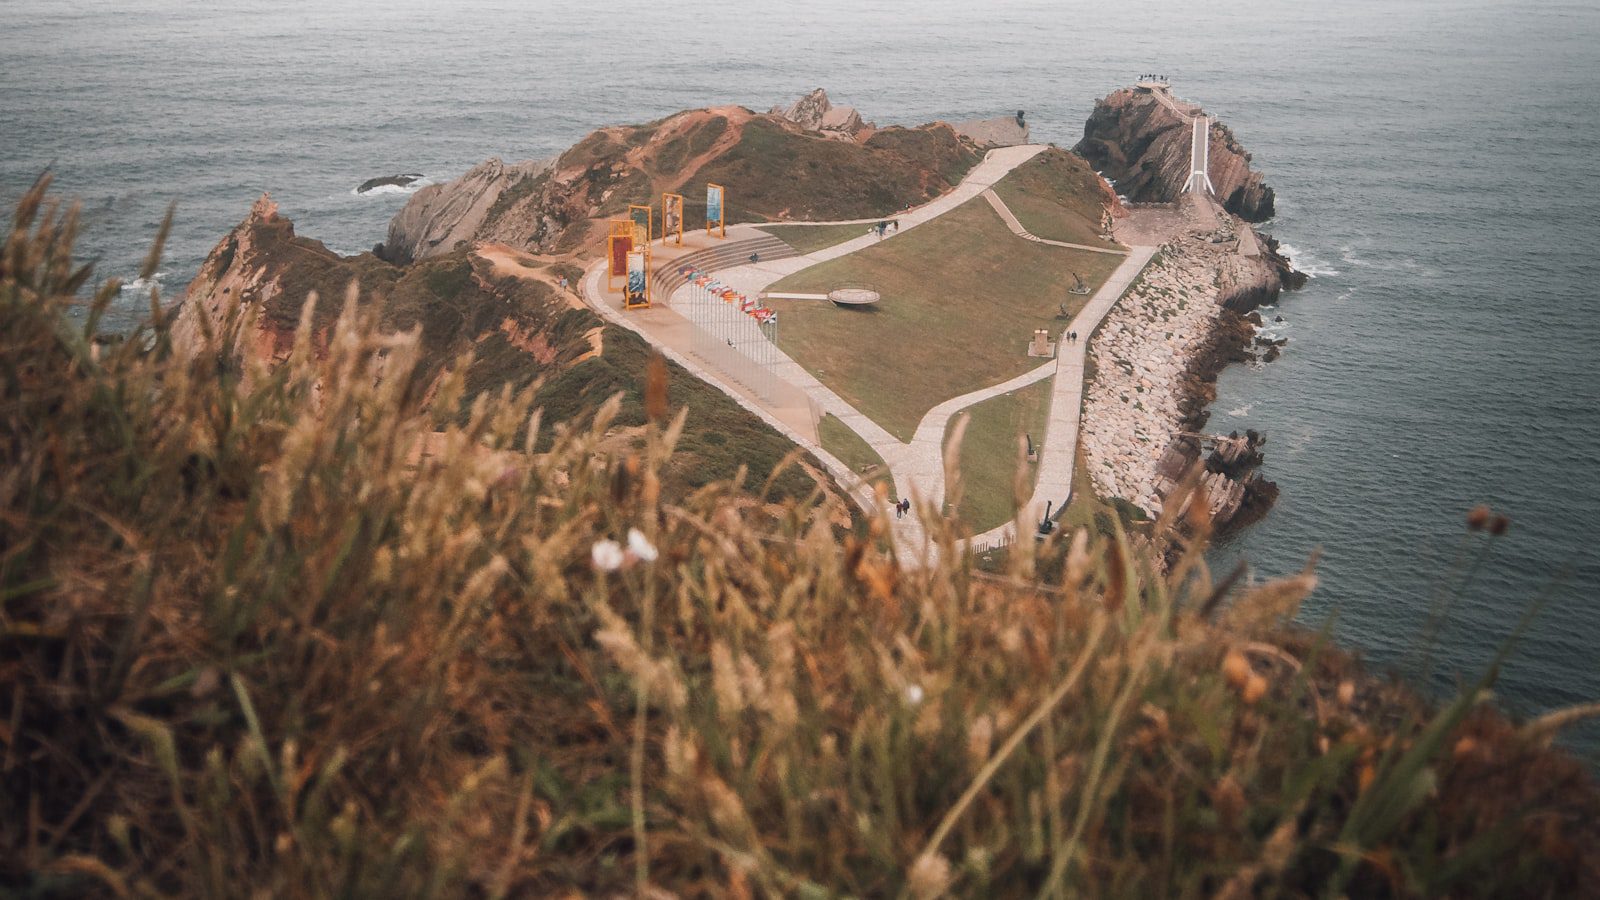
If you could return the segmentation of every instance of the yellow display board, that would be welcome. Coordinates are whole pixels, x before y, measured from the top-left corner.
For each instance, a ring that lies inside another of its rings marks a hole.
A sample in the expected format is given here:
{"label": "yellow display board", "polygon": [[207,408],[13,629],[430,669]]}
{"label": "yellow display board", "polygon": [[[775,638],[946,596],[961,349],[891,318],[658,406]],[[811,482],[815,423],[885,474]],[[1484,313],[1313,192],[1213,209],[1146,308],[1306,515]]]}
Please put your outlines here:
{"label": "yellow display board", "polygon": [[684,198],[681,194],[665,193],[661,196],[663,201],[662,224],[662,239],[664,244],[670,239],[674,239],[676,244],[681,246],[683,242],[683,206]]}
{"label": "yellow display board", "polygon": [[646,205],[630,205],[628,209],[629,213],[629,219],[634,225],[635,245],[641,247],[646,245],[653,239],[653,207]]}
{"label": "yellow display board", "polygon": [[629,251],[626,258],[627,268],[627,277],[624,296],[624,309],[648,308],[651,304],[649,274],[650,255],[647,248],[640,248]]}
{"label": "yellow display board", "polygon": [[708,235],[713,233],[713,222],[717,233],[716,237],[725,238],[726,193],[724,186],[708,183],[707,188],[706,217],[706,230]]}

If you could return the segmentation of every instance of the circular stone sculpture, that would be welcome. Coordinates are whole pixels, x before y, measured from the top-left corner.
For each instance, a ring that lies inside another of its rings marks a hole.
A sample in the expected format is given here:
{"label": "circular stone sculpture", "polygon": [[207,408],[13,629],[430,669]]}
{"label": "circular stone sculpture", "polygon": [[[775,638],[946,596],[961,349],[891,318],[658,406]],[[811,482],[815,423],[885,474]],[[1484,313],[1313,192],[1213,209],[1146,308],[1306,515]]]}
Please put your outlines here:
{"label": "circular stone sculpture", "polygon": [[829,300],[838,305],[845,306],[864,306],[877,303],[880,299],[879,293],[871,288],[855,286],[836,288],[828,293]]}

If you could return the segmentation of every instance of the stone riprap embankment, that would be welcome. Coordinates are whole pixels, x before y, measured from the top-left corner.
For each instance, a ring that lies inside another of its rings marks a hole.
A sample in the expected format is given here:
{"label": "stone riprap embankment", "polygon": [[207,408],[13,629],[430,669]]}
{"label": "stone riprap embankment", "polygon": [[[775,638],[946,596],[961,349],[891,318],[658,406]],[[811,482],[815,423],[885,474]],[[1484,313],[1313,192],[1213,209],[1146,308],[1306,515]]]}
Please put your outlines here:
{"label": "stone riprap embankment", "polygon": [[1209,343],[1222,311],[1217,283],[1217,255],[1195,248],[1191,241],[1168,242],[1104,321],[1088,346],[1095,372],[1085,396],[1082,443],[1088,470],[1101,496],[1124,498],[1152,514],[1161,510],[1161,500],[1157,493],[1160,460],[1185,422],[1190,363]]}

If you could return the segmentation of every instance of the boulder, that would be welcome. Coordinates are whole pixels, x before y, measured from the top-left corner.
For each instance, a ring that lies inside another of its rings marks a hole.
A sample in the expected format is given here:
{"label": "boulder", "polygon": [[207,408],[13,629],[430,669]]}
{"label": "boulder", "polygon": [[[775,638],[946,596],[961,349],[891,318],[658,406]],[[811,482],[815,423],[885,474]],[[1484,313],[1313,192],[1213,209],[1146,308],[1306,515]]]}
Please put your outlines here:
{"label": "boulder", "polygon": [[355,189],[356,194],[363,194],[382,187],[408,187],[424,177],[418,173],[413,173],[378,177],[367,180]]}
{"label": "boulder", "polygon": [[833,106],[824,89],[817,88],[787,107],[777,106],[770,110],[771,114],[795,123],[807,130],[821,133],[827,136],[853,139],[863,132],[876,127],[864,121],[853,107]]}

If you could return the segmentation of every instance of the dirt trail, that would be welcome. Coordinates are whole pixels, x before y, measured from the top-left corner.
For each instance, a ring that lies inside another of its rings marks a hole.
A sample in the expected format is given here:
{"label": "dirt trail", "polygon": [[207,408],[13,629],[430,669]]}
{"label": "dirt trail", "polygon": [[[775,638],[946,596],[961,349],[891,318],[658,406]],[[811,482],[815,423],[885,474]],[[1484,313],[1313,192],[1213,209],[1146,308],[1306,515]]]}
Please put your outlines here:
{"label": "dirt trail", "polygon": [[[576,293],[577,285],[570,285],[564,291],[560,285],[559,277],[550,272],[545,261],[504,244],[493,243],[478,246],[474,252],[480,258],[489,263],[494,274],[544,283],[572,309],[587,309],[588,307]],[[585,333],[591,349],[574,360],[573,365],[603,353],[603,327],[598,326]],[[537,348],[520,344],[527,340],[513,324],[503,324],[503,328],[511,339],[526,351],[538,355]]]}

